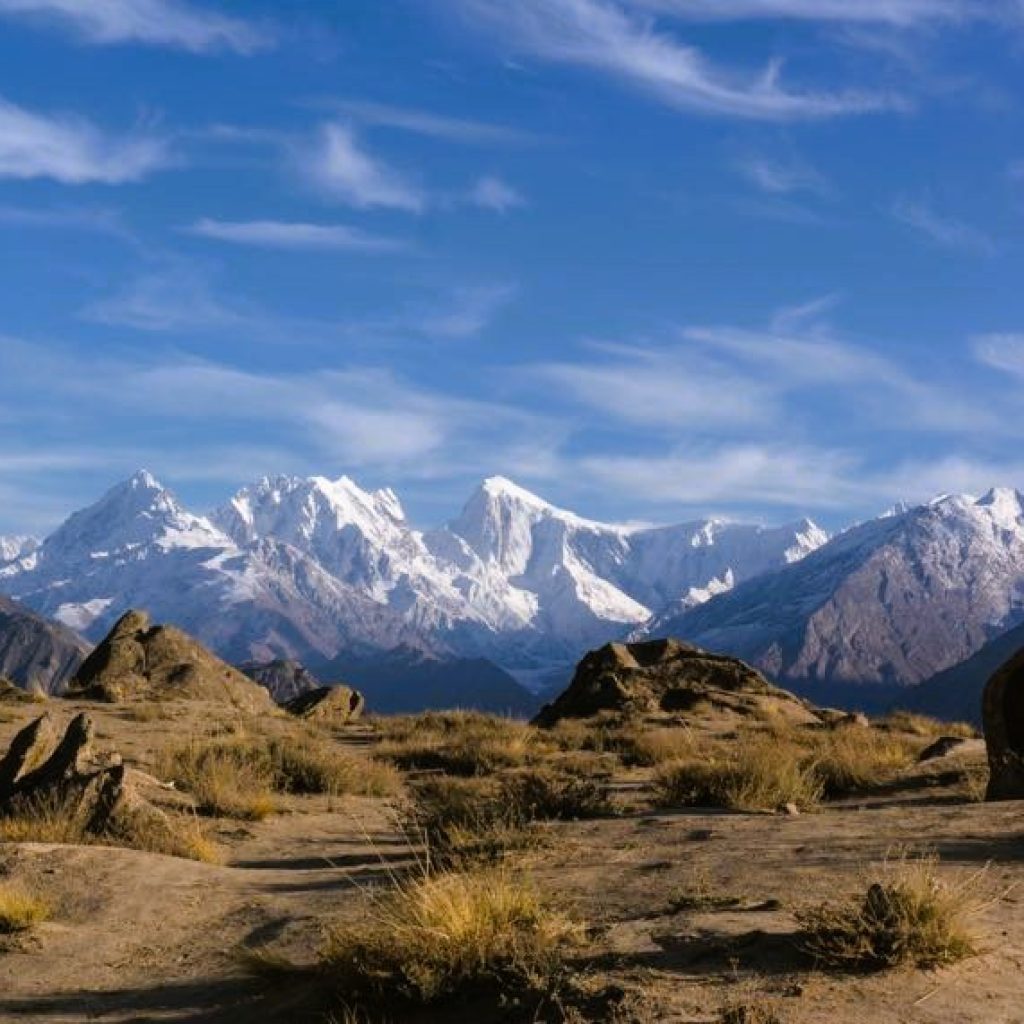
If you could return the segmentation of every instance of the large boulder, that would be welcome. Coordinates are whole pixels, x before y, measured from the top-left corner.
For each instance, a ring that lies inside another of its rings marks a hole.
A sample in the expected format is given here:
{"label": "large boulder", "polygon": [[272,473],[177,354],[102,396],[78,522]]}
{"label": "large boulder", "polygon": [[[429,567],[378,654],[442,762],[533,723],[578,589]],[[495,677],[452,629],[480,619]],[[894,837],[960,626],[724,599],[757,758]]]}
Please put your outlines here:
{"label": "large boulder", "polygon": [[987,800],[1024,799],[1024,648],[1007,661],[990,678],[983,692],[982,707],[983,726],[990,770]]}
{"label": "large boulder", "polygon": [[274,705],[267,690],[218,658],[186,633],[172,626],[152,625],[147,613],[133,610],[124,614],[84,662],[69,685],[67,695],[71,697],[116,702],[139,700],[189,699],[224,703],[249,714],[271,711]]}
{"label": "large boulder", "polygon": [[812,706],[784,690],[775,687],[749,665],[736,658],[710,653],[671,638],[635,643],[611,643],[586,655],[579,663],[569,686],[554,702],[545,706],[535,719],[535,724],[548,727],[565,718],[585,718],[607,711],[626,715],[687,714],[709,711],[725,717],[779,715],[793,724],[816,724],[822,721]]}
{"label": "large boulder", "polygon": [[284,703],[283,707],[296,716],[321,722],[325,724],[346,724],[358,718],[363,712],[365,704],[362,694],[352,688],[342,685],[317,688]]}
{"label": "large boulder", "polygon": [[281,704],[322,687],[322,683],[298,661],[287,659],[278,659],[267,662],[246,662],[238,666],[245,675],[267,689],[275,701]]}

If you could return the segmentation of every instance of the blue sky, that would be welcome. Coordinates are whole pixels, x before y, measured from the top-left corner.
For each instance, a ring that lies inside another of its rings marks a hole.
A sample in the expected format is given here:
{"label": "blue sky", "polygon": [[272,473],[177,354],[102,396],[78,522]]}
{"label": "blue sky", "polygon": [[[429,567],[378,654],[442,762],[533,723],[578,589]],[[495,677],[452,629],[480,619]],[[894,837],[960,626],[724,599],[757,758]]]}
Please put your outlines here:
{"label": "blue sky", "polygon": [[0,0],[0,531],[41,531],[143,464],[201,510],[265,472],[349,474],[366,486],[394,485],[414,519],[428,525],[453,513],[478,478],[498,472],[593,517],[670,521],[707,513],[775,521],[804,512],[831,526],[942,492],[1024,484],[1024,319],[1020,261],[1024,212],[1024,2],[1004,0],[303,0],[218,4],[204,0]]}

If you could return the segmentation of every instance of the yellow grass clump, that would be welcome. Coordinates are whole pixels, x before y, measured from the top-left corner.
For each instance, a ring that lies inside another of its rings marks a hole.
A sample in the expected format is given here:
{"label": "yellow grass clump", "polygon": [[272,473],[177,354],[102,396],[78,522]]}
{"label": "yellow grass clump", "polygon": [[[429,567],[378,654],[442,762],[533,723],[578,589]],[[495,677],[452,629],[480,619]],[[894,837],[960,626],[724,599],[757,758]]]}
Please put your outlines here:
{"label": "yellow grass clump", "polygon": [[654,774],[655,801],[666,806],[712,806],[747,811],[776,810],[790,803],[803,810],[815,806],[822,797],[822,784],[805,763],[804,752],[795,744],[761,737],[711,748],[701,757],[692,757],[665,763]]}
{"label": "yellow grass clump", "polygon": [[178,782],[195,797],[200,809],[205,813],[248,820],[261,820],[278,809],[277,794],[308,794],[389,796],[401,789],[401,777],[392,766],[364,757],[346,754],[336,749],[329,740],[295,730],[271,736],[250,735],[243,731],[216,738],[194,738],[185,744],[165,751],[158,770]]}
{"label": "yellow grass clump", "polygon": [[802,944],[820,965],[840,968],[881,969],[903,966],[929,968],[954,963],[977,953],[976,940],[966,921],[975,905],[972,896],[980,875],[976,874],[953,881],[942,880],[937,873],[937,860],[932,857],[914,858],[904,855],[884,864],[882,878],[870,884],[865,894],[837,903],[826,903],[800,911],[796,916],[803,930]]}
{"label": "yellow grass clump", "polygon": [[124,815],[119,818],[116,830],[97,835],[87,830],[86,822],[74,806],[55,799],[22,802],[13,813],[0,818],[0,842],[31,842],[76,845],[109,845],[185,858],[214,864],[221,860],[221,850],[207,835],[192,815],[167,812],[165,818],[144,814]]}
{"label": "yellow grass clump", "polygon": [[14,934],[28,930],[50,916],[50,908],[47,902],[22,885],[14,882],[0,882],[0,934]]}
{"label": "yellow grass clump", "polygon": [[465,776],[486,775],[501,769],[526,765],[544,754],[547,746],[540,732],[522,721],[471,711],[448,711],[381,719],[376,722],[381,739],[375,754],[406,770],[439,770],[452,775]]}
{"label": "yellow grass clump", "polygon": [[521,998],[532,992],[546,992],[563,967],[566,953],[583,939],[583,927],[558,910],[548,907],[531,886],[501,870],[489,870],[466,873],[426,874],[401,882],[387,894],[373,898],[369,914],[360,923],[330,927],[319,958],[322,968],[346,997],[392,1008],[398,1003],[426,1004],[482,991],[507,992]]}
{"label": "yellow grass clump", "polygon": [[891,781],[902,770],[914,763],[919,746],[896,734],[857,726],[844,726],[828,733],[818,734],[809,756],[810,768],[820,782],[825,795],[831,797],[871,790]]}

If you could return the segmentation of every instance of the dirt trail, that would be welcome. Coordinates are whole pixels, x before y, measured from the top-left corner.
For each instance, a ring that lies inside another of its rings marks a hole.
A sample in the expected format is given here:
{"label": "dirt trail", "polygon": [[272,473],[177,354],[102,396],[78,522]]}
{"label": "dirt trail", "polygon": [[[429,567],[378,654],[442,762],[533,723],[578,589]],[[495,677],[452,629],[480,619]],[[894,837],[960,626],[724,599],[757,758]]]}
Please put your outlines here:
{"label": "dirt trail", "polygon": [[297,1010],[286,1002],[278,1007],[263,989],[239,975],[237,950],[266,946],[306,959],[316,944],[321,920],[345,914],[355,888],[387,879],[388,870],[410,860],[409,848],[379,803],[352,798],[334,810],[285,815],[236,830],[227,865],[210,865],[121,849],[28,844],[4,850],[1,858],[12,876],[27,881],[54,902],[54,919],[0,958],[0,1021],[213,1021],[294,1020]]}

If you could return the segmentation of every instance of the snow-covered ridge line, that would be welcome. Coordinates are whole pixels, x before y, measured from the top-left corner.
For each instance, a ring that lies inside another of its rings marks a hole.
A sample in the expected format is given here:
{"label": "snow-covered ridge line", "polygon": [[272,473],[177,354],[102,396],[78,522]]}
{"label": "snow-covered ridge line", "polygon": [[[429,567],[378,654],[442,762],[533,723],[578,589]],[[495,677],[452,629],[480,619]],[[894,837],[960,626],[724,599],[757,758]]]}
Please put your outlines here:
{"label": "snow-covered ridge line", "polygon": [[330,657],[351,649],[379,650],[404,645],[432,652],[489,658],[524,673],[575,658],[583,650],[638,626],[670,603],[693,604],[748,578],[793,562],[825,543],[827,536],[809,520],[775,528],[706,520],[653,528],[600,523],[557,507],[502,476],[483,480],[451,522],[426,532],[409,525],[397,494],[388,489],[366,491],[350,478],[266,476],[205,517],[188,511],[149,473],[141,471],[71,517],[31,553],[0,564],[0,590],[97,638],[124,607],[138,603],[157,618],[183,625],[226,654]]}

